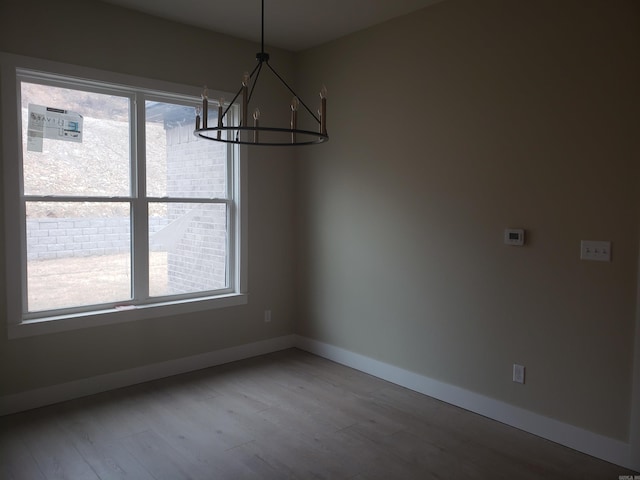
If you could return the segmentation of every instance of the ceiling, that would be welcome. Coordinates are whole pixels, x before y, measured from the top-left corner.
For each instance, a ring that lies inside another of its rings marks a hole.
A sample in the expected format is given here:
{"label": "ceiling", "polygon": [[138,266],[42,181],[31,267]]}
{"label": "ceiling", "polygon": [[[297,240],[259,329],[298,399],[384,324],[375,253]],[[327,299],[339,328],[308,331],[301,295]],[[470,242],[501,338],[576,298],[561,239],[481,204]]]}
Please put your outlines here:
{"label": "ceiling", "polygon": [[[265,44],[291,51],[300,51],[329,41],[402,15],[418,10],[443,0],[265,0]],[[261,7],[261,0],[103,0],[108,3],[115,4],[164,18],[252,41],[260,43]]]}

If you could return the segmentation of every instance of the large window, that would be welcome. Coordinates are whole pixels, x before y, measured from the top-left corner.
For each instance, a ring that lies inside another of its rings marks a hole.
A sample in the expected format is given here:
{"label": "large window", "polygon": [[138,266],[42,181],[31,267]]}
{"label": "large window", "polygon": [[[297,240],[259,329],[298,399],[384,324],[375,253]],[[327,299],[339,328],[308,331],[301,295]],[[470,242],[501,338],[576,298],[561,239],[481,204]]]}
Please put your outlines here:
{"label": "large window", "polygon": [[[11,96],[3,90],[3,123],[19,118],[17,129],[5,129],[3,162],[12,166],[5,169],[8,267],[14,290],[9,311],[10,327],[38,323],[44,320],[74,320],[100,317],[100,322],[139,318],[146,309],[145,317],[178,312],[185,309],[202,309],[228,305],[230,298],[241,294],[240,152],[235,147],[194,137],[194,108],[200,98],[176,86],[162,90],[136,85],[135,79],[126,83],[107,82],[94,73],[90,79],[17,67],[12,70],[18,112],[10,115],[5,101]],[[4,84],[9,74],[6,68],[2,71]]]}

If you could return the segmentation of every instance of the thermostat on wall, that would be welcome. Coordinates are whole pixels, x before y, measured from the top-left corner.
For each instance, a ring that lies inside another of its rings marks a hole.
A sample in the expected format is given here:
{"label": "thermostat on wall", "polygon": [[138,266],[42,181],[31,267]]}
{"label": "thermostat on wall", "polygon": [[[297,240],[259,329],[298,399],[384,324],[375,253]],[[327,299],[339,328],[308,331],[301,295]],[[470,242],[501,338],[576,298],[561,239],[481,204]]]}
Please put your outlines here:
{"label": "thermostat on wall", "polygon": [[524,246],[524,241],[525,231],[522,229],[505,229],[504,234],[504,243],[508,245],[519,246]]}

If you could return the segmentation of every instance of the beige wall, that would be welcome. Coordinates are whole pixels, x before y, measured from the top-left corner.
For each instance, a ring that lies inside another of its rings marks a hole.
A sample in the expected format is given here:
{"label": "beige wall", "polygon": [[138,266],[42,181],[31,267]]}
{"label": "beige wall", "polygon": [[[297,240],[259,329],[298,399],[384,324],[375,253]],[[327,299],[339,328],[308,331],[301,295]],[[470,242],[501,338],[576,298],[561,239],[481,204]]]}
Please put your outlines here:
{"label": "beige wall", "polygon": [[[639,8],[634,0],[535,0],[450,0],[296,56],[272,49],[272,58],[285,77],[298,71],[300,91],[307,101],[324,82],[329,88],[329,144],[314,148],[252,150],[249,166],[249,305],[240,307],[8,341],[0,317],[0,396],[291,333],[295,325],[298,333],[614,438],[627,441],[631,396],[638,239],[638,83]],[[52,10],[50,1],[4,1],[0,5],[0,51],[193,85],[236,90],[239,75],[250,66],[258,46],[96,2],[65,0]],[[580,239],[613,241],[613,263],[582,262],[577,257]],[[528,242],[524,249],[502,245],[502,232],[506,226],[527,228]],[[510,379],[514,361],[527,366],[527,385],[514,385]],[[263,94],[266,107],[289,102],[288,94],[272,94],[270,87]],[[0,295],[4,295],[4,257],[0,259]],[[273,309],[273,322],[262,323],[264,308]]]}
{"label": "beige wall", "polygon": [[[303,53],[297,65],[303,93],[312,95],[323,80],[329,88],[328,127],[331,140],[326,146],[302,151],[297,173],[300,237],[298,333],[616,439],[628,440],[632,375],[638,243],[638,143],[640,14],[638,2],[593,0],[450,0]],[[581,240],[611,240],[614,260],[610,263],[580,261],[578,248]],[[509,247],[501,242],[504,227],[526,228],[528,237],[525,248]],[[526,385],[511,382],[513,362],[527,366]]]}
{"label": "beige wall", "polygon": [[[249,305],[191,314],[7,341],[4,307],[0,309],[0,395],[16,393],[36,388],[193,355],[291,333],[293,317],[293,266],[292,151],[276,149],[251,150],[249,162]],[[242,73],[253,68],[258,45],[183,26],[94,1],[74,0],[53,3],[39,0],[29,2],[3,1],[0,5],[0,51],[196,86],[206,83],[209,87],[234,92],[239,88]],[[289,93],[272,92],[268,85],[261,96],[263,112],[273,111],[276,105],[289,105]],[[292,75],[293,57],[289,53],[271,50],[273,62],[286,75]],[[0,262],[0,302],[4,304],[4,254]],[[272,323],[264,323],[263,310],[272,309]]]}

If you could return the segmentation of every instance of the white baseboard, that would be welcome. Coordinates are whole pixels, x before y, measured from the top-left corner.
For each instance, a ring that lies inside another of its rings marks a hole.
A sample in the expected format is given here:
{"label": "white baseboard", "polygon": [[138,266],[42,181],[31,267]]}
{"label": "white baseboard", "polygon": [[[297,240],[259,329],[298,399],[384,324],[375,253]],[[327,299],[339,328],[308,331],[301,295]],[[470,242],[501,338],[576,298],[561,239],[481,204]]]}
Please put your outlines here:
{"label": "white baseboard", "polygon": [[597,434],[452,385],[447,384],[344,349],[297,335],[288,335],[192,356],[37,389],[0,397],[0,415],[5,415],[128,386],[227,363],[295,347],[443,401],[610,462],[628,468],[632,468],[630,444]]}
{"label": "white baseboard", "polygon": [[294,335],[287,335],[197,355],[144,366],[128,370],[115,372],[65,383],[0,397],[0,415],[5,415],[111,390],[192,371],[210,367],[290,348],[294,345]]}
{"label": "white baseboard", "polygon": [[532,412],[425,376],[337,347],[305,337],[295,335],[294,345],[298,348],[385,380],[514,427],[590,455],[627,468],[633,468],[630,445],[624,442],[591,432]]}

